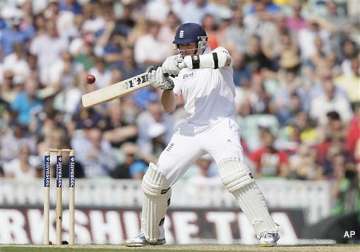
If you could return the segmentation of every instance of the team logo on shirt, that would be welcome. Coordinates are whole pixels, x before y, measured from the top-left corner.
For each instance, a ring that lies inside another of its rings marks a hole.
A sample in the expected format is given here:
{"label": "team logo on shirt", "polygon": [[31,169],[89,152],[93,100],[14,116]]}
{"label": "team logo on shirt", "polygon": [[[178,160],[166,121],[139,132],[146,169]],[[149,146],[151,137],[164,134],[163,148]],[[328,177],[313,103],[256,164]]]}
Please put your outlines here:
{"label": "team logo on shirt", "polygon": [[190,72],[192,73],[184,74],[182,78],[183,78],[183,80],[187,78],[192,78],[194,76],[194,72]]}
{"label": "team logo on shirt", "polygon": [[171,151],[172,147],[173,149],[174,143],[170,143],[166,149],[166,151]]}

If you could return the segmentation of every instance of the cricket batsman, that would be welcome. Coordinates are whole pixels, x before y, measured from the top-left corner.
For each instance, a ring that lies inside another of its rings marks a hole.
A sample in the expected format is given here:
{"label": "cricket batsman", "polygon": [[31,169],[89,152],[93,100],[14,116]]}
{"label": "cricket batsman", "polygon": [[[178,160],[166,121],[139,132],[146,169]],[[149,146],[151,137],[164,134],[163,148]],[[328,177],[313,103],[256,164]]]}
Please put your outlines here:
{"label": "cricket batsman", "polygon": [[[217,164],[222,182],[229,192],[233,194],[243,211],[253,226],[260,244],[267,246],[274,246],[280,238],[278,228],[270,215],[263,196],[244,160],[242,147],[239,141],[239,128],[235,120],[235,106],[234,102],[235,90],[230,54],[225,48],[219,47],[212,51],[207,48],[207,34],[201,26],[195,23],[184,23],[177,28],[174,42],[180,54],[168,57],[160,67],[149,72],[149,76],[152,86],[162,89],[161,104],[166,112],[173,112],[176,108],[176,96],[182,96],[184,100],[184,106],[187,116],[176,128],[170,142],[160,155],[157,165],[151,162],[142,182],[142,188],[144,195],[141,219],[141,233],[133,239],[126,241],[126,246],[137,247],[148,245],[165,245],[164,222],[166,211],[170,202],[171,188],[186,171],[190,163],[206,153],[210,154]],[[168,75],[177,76],[174,78],[168,77]]]}

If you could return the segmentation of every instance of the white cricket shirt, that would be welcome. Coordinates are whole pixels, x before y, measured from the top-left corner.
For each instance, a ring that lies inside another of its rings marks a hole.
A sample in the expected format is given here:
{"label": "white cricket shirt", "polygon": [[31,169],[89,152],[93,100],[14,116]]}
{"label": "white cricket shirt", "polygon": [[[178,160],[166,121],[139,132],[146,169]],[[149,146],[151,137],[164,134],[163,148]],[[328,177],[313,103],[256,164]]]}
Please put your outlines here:
{"label": "white cricket shirt", "polygon": [[186,122],[194,127],[195,131],[198,132],[203,130],[217,123],[223,118],[233,117],[235,113],[235,104],[234,100],[235,92],[235,87],[233,81],[233,71],[231,66],[218,69],[182,69],[179,74],[174,80],[175,85],[174,92],[177,95],[182,95],[185,103],[184,106],[185,112],[187,113]]}

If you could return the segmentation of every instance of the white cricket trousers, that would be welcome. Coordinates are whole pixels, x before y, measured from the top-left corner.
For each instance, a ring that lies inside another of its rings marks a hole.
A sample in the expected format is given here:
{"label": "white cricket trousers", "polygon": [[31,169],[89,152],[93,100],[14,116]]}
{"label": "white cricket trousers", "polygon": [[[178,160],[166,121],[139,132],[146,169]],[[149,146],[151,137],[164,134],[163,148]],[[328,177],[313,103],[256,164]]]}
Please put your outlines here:
{"label": "white cricket trousers", "polygon": [[237,159],[243,162],[243,151],[240,142],[239,127],[235,120],[231,118],[223,118],[213,126],[197,134],[195,134],[185,128],[192,128],[190,127],[183,126],[175,132],[166,148],[164,149],[159,158],[157,165],[158,170],[166,177],[171,186],[186,172],[192,162],[197,159],[202,155],[207,153],[214,159],[217,164],[224,160],[231,159]]}

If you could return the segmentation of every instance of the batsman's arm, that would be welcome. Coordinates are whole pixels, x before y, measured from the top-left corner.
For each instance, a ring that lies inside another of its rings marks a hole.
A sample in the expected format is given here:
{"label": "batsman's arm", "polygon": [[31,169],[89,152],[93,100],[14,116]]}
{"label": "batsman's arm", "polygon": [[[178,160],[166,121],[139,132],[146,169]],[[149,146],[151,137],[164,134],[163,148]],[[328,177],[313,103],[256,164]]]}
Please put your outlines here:
{"label": "batsman's arm", "polygon": [[183,60],[179,65],[180,68],[188,68],[192,69],[207,68],[217,69],[231,66],[231,60],[232,62],[231,56],[228,51],[224,48],[222,47],[218,47],[210,53],[199,55],[185,56]]}
{"label": "batsman's arm", "polygon": [[152,66],[147,69],[147,71],[149,74],[148,78],[150,82],[153,87],[162,89],[163,91],[161,96],[160,101],[165,111],[169,113],[174,111],[176,108],[176,102],[175,95],[173,91],[174,86],[174,82],[172,78],[170,76],[175,76],[164,71],[162,66]]}
{"label": "batsman's arm", "polygon": [[173,91],[174,90],[165,90],[162,92],[161,99],[161,103],[165,111],[169,113],[175,111],[176,107],[176,100],[175,95]]}

